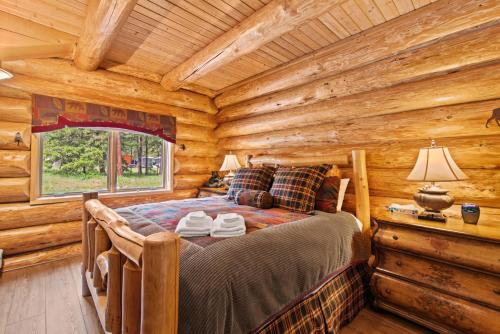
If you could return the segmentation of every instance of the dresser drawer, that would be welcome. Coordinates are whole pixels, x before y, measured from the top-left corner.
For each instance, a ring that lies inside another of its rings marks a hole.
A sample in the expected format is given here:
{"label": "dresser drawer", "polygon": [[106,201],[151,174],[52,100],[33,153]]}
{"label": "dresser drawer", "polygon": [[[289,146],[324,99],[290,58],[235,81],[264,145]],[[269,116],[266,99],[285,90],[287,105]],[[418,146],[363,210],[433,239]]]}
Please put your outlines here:
{"label": "dresser drawer", "polygon": [[500,244],[493,242],[442,234],[437,232],[382,223],[374,238],[377,245],[403,250],[416,254],[420,254],[458,264],[500,274]]}
{"label": "dresser drawer", "polygon": [[377,249],[378,271],[386,272],[429,285],[467,299],[483,303],[500,311],[500,276],[492,275],[438,262],[431,260],[387,249]]}
{"label": "dresser drawer", "polygon": [[402,310],[401,314],[410,314],[412,319],[428,324],[435,324],[435,326],[429,326],[444,332],[448,332],[441,329],[446,327],[450,328],[449,332],[477,333],[500,334],[500,327],[498,324],[500,317],[500,312],[483,306],[424,287],[377,272],[372,277],[371,282],[372,290],[377,297],[377,301],[383,309],[385,304],[392,305]]}

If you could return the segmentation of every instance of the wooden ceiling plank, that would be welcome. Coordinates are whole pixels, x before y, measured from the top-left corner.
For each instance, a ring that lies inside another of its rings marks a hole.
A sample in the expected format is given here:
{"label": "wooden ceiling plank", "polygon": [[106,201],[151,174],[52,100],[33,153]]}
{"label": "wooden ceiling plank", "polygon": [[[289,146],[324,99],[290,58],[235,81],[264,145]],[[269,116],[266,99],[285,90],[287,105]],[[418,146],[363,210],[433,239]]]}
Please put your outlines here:
{"label": "wooden ceiling plank", "polygon": [[343,9],[343,8],[339,6],[332,9],[330,12],[335,19],[348,31],[350,35],[358,34],[361,30],[359,27],[352,19]]}
{"label": "wooden ceiling plank", "polygon": [[254,14],[255,10],[253,9],[244,2],[243,2],[239,0],[224,0],[224,2],[225,2],[242,14],[246,16],[244,17],[248,17]]}
{"label": "wooden ceiling plank", "polygon": [[227,15],[231,16],[234,19],[239,22],[243,21],[248,15],[245,15],[236,8],[232,6],[221,0],[210,0],[209,3],[212,6],[222,11]]}
{"label": "wooden ceiling plank", "polygon": [[392,0],[374,0],[377,6],[380,10],[384,16],[386,20],[390,20],[399,16],[399,13],[396,6],[395,5]]}
{"label": "wooden ceiling plank", "polygon": [[[232,28],[236,23],[233,18],[230,20],[231,24],[225,21],[226,17],[220,19],[217,14],[221,12],[214,10],[216,9],[210,6],[205,10],[201,9],[187,1],[183,1],[182,4],[182,8],[202,20],[207,22],[221,30],[226,31]],[[214,12],[217,13],[214,16]]]}
{"label": "wooden ceiling plank", "polygon": [[232,27],[240,22],[241,21],[237,20],[220,9],[215,7],[210,4],[203,1],[191,0],[187,0],[191,5],[196,7],[200,9],[202,11]]}
{"label": "wooden ceiling plank", "polygon": [[179,23],[175,21],[170,18],[162,16],[149,9],[142,6],[137,6],[132,14],[132,15],[136,12],[140,13],[150,18],[155,21],[157,25],[159,24],[163,24],[168,27],[170,27],[181,33],[180,34],[179,37],[184,36],[186,40],[193,39],[197,39],[203,42],[205,45],[213,40],[213,38],[208,37]]}
{"label": "wooden ceiling plank", "polygon": [[321,48],[331,44],[323,37],[308,23],[308,24],[303,25],[298,29],[306,36],[311,40],[315,41],[320,47]]}
{"label": "wooden ceiling plank", "polygon": [[267,54],[263,51],[259,49],[241,58],[247,57],[260,63],[270,68],[274,67],[282,63]]}
{"label": "wooden ceiling plank", "polygon": [[343,39],[348,37],[352,35],[333,17],[331,13],[326,13],[318,18],[318,19],[340,39]]}
{"label": "wooden ceiling plank", "polygon": [[163,17],[168,18],[181,24],[182,26],[191,30],[198,34],[203,35],[211,39],[211,40],[217,38],[221,34],[225,32],[200,19],[189,15],[190,14],[178,8],[178,7],[170,4],[166,2],[162,2],[163,6],[153,2],[144,0],[145,1],[140,1],[140,5],[150,10]]}
{"label": "wooden ceiling plank", "polygon": [[280,38],[293,45],[305,54],[310,52],[313,51],[313,50],[296,38],[289,33],[282,35]]}
{"label": "wooden ceiling plank", "polygon": [[96,70],[110,48],[114,40],[136,4],[137,0],[109,0],[96,2],[88,6],[88,11],[83,30],[75,50],[74,61],[75,65],[80,69],[91,71]]}
{"label": "wooden ceiling plank", "polygon": [[199,78],[236,59],[255,50],[287,32],[330,9],[338,1],[324,0],[275,0],[235,27],[212,42],[206,47],[165,75],[161,83],[166,89],[175,90],[182,86],[182,82],[194,82]]}
{"label": "wooden ceiling plank", "polygon": [[163,21],[158,21],[140,12],[140,7],[136,7],[136,10],[133,11],[130,16],[128,22],[141,26],[163,36],[163,35],[168,36],[173,39],[177,41],[182,42],[188,45],[195,45],[201,47],[205,46],[209,41],[204,37],[200,39],[193,35],[186,34],[186,29],[180,30],[178,28],[182,29],[183,27],[166,19],[161,20]]}
{"label": "wooden ceiling plank", "polygon": [[413,4],[412,1],[413,0],[393,0],[394,3],[397,8],[400,15],[402,15],[414,10],[415,9]]}
{"label": "wooden ceiling plank", "polygon": [[372,27],[373,27],[373,23],[371,21],[361,9],[354,0],[349,0],[342,4],[342,7],[344,10],[361,29],[362,30],[366,30]]}
{"label": "wooden ceiling plank", "polygon": [[77,15],[71,13],[67,13],[60,10],[54,12],[51,7],[40,1],[32,0],[14,1],[16,0],[2,0],[0,3],[0,10],[48,27],[63,31],[72,35],[76,36],[80,35],[83,18]]}
{"label": "wooden ceiling plank", "polygon": [[314,19],[316,20],[312,20],[307,24],[315,31],[316,31],[317,35],[324,39],[330,44],[337,42],[340,39],[336,36],[337,35],[333,33],[318,19]]}
{"label": "wooden ceiling plank", "polygon": [[290,52],[294,55],[294,58],[299,57],[305,54],[305,53],[293,44],[289,42],[281,37],[280,37],[276,39],[272,42],[278,45],[282,48],[289,51]]}
{"label": "wooden ceiling plank", "polygon": [[[373,2],[372,0],[356,0],[357,4],[370,20],[374,25],[380,24],[386,22],[385,18],[384,17],[378,8]],[[424,0],[422,1],[426,1],[428,0]]]}
{"label": "wooden ceiling plank", "polygon": [[422,7],[431,3],[433,1],[429,0],[412,0],[413,4],[415,8],[416,9]]}

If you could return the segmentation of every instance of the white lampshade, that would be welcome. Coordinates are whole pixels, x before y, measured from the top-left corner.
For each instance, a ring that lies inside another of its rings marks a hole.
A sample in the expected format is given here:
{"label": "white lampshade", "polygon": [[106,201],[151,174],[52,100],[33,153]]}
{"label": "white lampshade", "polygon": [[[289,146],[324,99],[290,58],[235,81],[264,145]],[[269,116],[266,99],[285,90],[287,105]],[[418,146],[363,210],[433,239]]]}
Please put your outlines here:
{"label": "white lampshade", "polygon": [[1,68],[0,69],[0,80],[9,79],[13,77],[13,75],[7,71]]}
{"label": "white lampshade", "polygon": [[407,180],[414,181],[442,182],[449,181],[456,181],[468,179],[468,178],[459,168],[450,155],[448,148],[444,147],[437,147],[433,140],[431,147],[421,148],[416,163]]}
{"label": "white lampshade", "polygon": [[241,167],[236,156],[237,155],[231,154],[227,155],[225,155],[225,158],[223,163],[220,169],[220,171],[230,171],[235,170]]}

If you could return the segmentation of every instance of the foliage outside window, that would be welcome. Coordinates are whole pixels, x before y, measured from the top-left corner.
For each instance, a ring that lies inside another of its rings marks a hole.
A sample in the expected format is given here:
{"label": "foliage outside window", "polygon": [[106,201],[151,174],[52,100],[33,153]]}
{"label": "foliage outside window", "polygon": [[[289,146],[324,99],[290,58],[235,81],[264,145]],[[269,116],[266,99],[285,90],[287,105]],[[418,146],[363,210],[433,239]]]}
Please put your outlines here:
{"label": "foliage outside window", "polygon": [[121,130],[82,128],[64,128],[59,130],[40,134],[39,164],[40,168],[40,196],[58,196],[91,191],[110,192],[170,189],[170,156],[171,144],[157,137],[138,133]]}

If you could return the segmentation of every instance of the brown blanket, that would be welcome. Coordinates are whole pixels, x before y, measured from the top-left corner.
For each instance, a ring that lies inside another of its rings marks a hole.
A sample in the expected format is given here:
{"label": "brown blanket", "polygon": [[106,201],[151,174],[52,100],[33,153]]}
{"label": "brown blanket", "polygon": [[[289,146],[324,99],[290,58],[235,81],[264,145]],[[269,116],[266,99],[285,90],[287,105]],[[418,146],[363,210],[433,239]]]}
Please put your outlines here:
{"label": "brown blanket", "polygon": [[350,262],[352,253],[351,245],[354,234],[358,231],[353,216],[343,212],[335,214],[313,216],[302,220],[257,231],[244,236],[225,240],[202,249],[188,257],[181,255],[180,290],[179,333],[247,333],[256,328],[271,316],[282,309],[298,297],[315,286],[329,274]]}
{"label": "brown blanket", "polygon": [[[269,318],[311,289],[336,270],[348,264],[351,260],[359,230],[354,217],[344,212],[333,214],[319,213],[297,221],[258,230],[240,237],[230,238],[202,247],[192,242],[181,239],[179,318],[179,333],[247,333],[257,328]],[[129,221],[132,229],[140,234],[147,235],[165,230],[154,222],[126,209],[121,209],[120,214]]]}

